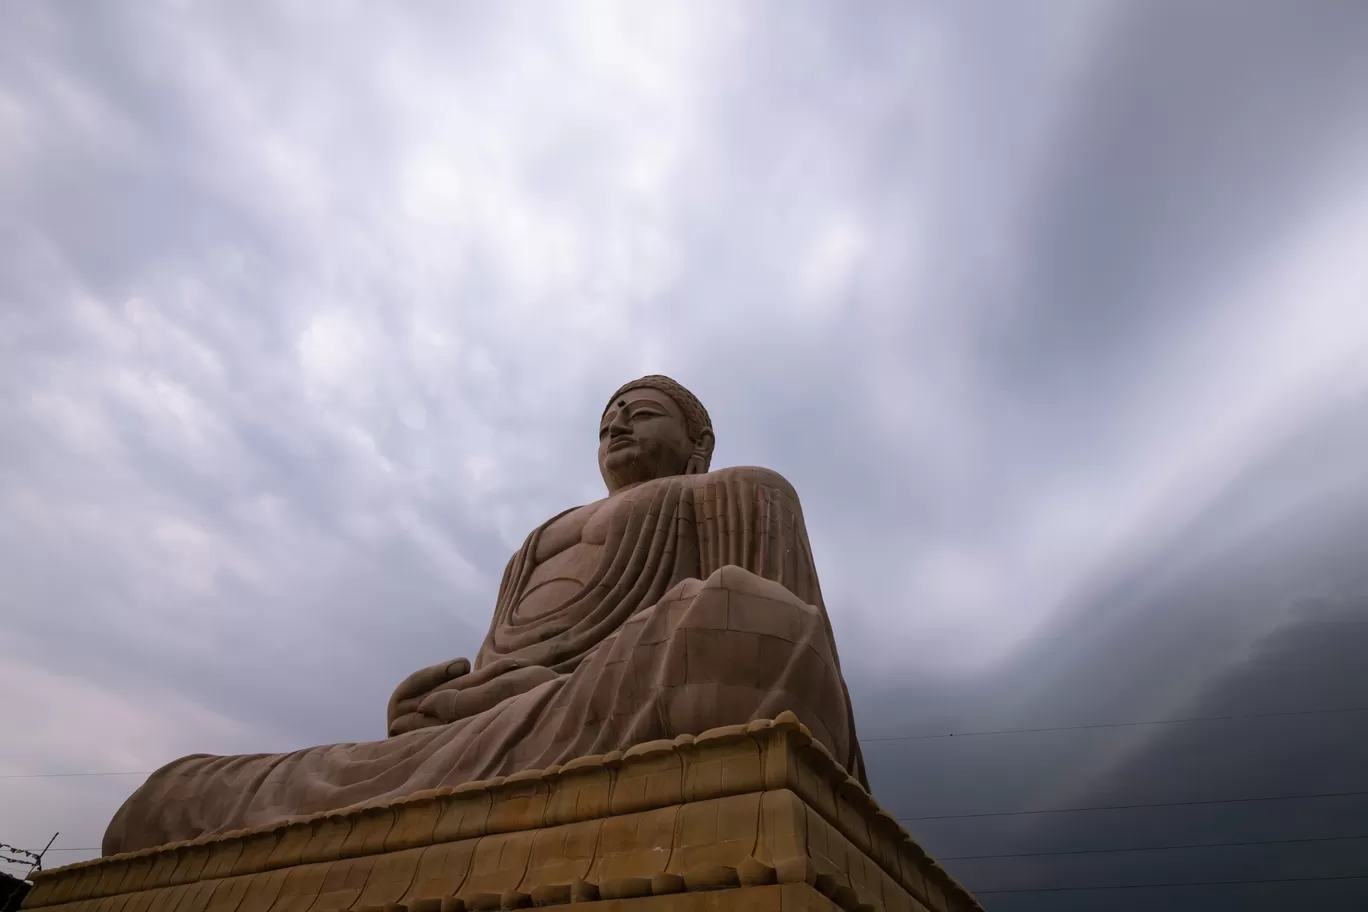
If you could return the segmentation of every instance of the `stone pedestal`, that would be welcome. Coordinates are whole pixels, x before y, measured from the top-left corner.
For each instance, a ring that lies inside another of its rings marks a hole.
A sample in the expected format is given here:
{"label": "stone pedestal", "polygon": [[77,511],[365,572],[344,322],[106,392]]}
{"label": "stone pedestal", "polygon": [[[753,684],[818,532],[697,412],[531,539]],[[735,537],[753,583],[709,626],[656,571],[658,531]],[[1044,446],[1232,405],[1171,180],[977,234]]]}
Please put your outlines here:
{"label": "stone pedestal", "polygon": [[23,909],[50,912],[451,912],[570,905],[591,912],[719,912],[723,910],[896,910],[900,912],[956,912],[981,908],[840,768],[791,713],[777,719],[639,745],[623,753],[585,757],[555,768],[420,793],[388,804],[363,807],[76,864],[38,874]]}

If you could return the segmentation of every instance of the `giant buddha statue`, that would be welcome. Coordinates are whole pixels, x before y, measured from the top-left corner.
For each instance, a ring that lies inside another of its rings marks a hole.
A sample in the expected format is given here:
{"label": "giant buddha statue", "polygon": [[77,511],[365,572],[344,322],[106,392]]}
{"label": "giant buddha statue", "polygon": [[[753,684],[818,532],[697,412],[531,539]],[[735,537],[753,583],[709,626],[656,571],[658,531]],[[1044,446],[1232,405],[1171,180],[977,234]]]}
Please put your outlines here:
{"label": "giant buddha statue", "polygon": [[421,791],[555,766],[577,758],[793,711],[852,776],[866,782],[850,706],[797,495],[780,474],[762,467],[709,470],[715,440],[707,412],[694,395],[667,377],[652,375],[628,383],[610,397],[599,422],[598,462],[609,496],[563,512],[534,529],[504,570],[489,631],[473,663],[463,658],[419,670],[400,684],[389,701],[387,739],[330,745],[280,754],[182,757],[157,771],[121,806],[103,837],[107,855],[333,810],[390,800]]}

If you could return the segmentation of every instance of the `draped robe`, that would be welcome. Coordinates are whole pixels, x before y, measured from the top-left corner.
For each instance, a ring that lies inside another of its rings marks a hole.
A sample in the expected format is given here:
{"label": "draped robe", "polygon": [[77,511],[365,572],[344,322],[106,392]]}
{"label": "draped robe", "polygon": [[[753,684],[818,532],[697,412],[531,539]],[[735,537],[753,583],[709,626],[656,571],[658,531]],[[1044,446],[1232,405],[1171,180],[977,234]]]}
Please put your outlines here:
{"label": "draped robe", "polygon": [[429,789],[558,765],[578,757],[794,711],[850,773],[866,781],[852,714],[797,495],[781,475],[765,469],[733,468],[702,475],[668,477],[639,485],[605,504],[612,511],[601,559],[578,592],[531,619],[519,616],[541,535],[559,516],[535,529],[506,566],[490,630],[477,656],[474,673],[497,662],[515,666],[540,665],[556,674],[510,690],[497,705],[471,715],[376,741],[321,746],[282,754],[184,757],[155,772],[120,808],[105,834],[103,852],[111,854],[362,804],[377,803]]}

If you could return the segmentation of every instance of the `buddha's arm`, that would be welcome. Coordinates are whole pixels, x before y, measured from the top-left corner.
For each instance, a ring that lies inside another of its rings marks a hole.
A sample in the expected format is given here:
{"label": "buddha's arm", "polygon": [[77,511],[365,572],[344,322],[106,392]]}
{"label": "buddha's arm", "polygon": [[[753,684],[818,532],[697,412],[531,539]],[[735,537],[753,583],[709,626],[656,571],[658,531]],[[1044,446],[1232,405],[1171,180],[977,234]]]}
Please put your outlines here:
{"label": "buddha's arm", "polygon": [[793,486],[778,472],[760,467],[737,467],[714,472],[696,489],[695,502],[702,579],[726,564],[740,566],[761,577],[780,583],[807,604],[822,605],[822,596],[799,498]]}
{"label": "buddha's arm", "polygon": [[[728,564],[737,565],[763,578],[779,583],[805,603],[818,608],[839,674],[840,664],[829,619],[823,600],[799,498],[793,486],[779,473],[765,468],[744,467],[719,471],[696,491],[696,499],[701,577],[706,579],[712,572]],[[848,763],[850,772],[867,785],[864,763],[859,743],[853,742]],[[847,717],[854,719],[848,693],[843,695]]]}

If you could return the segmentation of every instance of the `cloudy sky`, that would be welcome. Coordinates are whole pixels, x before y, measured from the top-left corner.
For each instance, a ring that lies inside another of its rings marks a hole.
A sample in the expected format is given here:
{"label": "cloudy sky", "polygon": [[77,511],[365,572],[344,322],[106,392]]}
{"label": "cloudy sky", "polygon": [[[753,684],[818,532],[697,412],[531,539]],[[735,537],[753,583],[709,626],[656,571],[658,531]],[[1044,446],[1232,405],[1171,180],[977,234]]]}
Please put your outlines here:
{"label": "cloudy sky", "polygon": [[[594,457],[597,412],[616,384],[647,371],[674,375],[708,404],[718,435],[716,463],[776,467],[800,490],[879,799],[992,909],[1271,907],[1311,897],[1328,909],[1368,898],[1368,806],[1368,674],[1357,668],[1368,637],[1368,6],[1357,2],[743,3],[6,3],[0,17],[0,731],[0,840],[36,848],[58,829],[58,863],[94,856],[107,820],[144,773],[188,752],[249,753],[382,736],[388,692],[411,669],[477,649],[505,559],[550,514],[601,495]],[[1152,887],[1234,879],[1279,883]],[[1216,715],[1225,721],[1117,725]]]}

